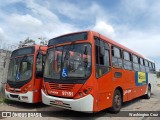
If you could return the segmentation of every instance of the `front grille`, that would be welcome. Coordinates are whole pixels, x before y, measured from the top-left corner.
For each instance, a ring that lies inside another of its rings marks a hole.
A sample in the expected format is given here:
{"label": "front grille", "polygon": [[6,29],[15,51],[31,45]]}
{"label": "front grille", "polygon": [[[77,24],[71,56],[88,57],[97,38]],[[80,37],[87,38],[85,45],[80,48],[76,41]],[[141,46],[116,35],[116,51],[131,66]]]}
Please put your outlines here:
{"label": "front grille", "polygon": [[11,94],[9,95],[13,98],[18,98],[18,95],[15,95]]}
{"label": "front grille", "polygon": [[50,81],[49,85],[51,89],[58,90],[72,90],[74,88],[74,84],[62,84],[52,83],[54,82],[51,83]]}

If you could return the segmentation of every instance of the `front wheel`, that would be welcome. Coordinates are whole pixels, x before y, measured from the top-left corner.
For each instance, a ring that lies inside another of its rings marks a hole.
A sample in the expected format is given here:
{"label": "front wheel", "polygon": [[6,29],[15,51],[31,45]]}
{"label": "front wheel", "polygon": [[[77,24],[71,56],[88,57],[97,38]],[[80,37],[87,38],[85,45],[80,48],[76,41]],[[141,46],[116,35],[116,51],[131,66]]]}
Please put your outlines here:
{"label": "front wheel", "polygon": [[151,95],[151,88],[149,84],[148,86],[147,93],[144,97],[147,99],[150,99]]}
{"label": "front wheel", "polygon": [[120,111],[122,104],[122,96],[120,91],[119,90],[115,90],[112,103],[112,106],[110,110],[112,113],[118,113]]}

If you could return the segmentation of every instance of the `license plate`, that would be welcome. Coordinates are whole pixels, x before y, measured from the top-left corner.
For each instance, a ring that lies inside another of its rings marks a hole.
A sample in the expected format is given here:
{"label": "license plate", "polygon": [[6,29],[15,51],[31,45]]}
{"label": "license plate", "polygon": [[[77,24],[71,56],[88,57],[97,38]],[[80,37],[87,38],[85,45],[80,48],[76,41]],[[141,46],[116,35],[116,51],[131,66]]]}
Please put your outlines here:
{"label": "license plate", "polygon": [[53,102],[53,103],[59,105],[63,105],[63,102],[58,100],[54,101]]}

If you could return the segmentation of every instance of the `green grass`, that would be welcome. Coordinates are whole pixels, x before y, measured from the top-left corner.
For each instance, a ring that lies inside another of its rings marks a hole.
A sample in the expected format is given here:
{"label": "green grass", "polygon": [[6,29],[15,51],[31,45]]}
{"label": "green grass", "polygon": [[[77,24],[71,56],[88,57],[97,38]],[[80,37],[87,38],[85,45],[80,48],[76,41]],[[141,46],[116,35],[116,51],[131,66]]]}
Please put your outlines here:
{"label": "green grass", "polygon": [[0,98],[0,104],[3,103],[10,103],[11,101],[7,99],[3,98]]}
{"label": "green grass", "polygon": [[2,98],[0,98],[0,103],[4,103],[4,99]]}

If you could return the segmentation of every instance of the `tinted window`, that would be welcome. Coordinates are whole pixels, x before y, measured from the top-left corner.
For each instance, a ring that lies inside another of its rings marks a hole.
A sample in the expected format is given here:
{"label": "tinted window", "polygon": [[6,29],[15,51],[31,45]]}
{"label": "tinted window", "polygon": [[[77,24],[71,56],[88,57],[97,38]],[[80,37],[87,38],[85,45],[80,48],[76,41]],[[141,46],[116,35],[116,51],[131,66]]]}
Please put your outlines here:
{"label": "tinted window", "polygon": [[123,67],[123,63],[121,57],[121,50],[119,48],[112,46],[112,66],[118,68],[122,68]]}
{"label": "tinted window", "polygon": [[124,68],[130,70],[132,70],[132,62],[125,60],[124,61]]}
{"label": "tinted window", "polygon": [[79,40],[87,40],[88,36],[87,32],[82,32],[84,33],[79,33],[71,34],[67,35],[54,38],[50,40],[49,41],[48,46],[50,46],[63,43],[68,42],[73,42]]}
{"label": "tinted window", "polygon": [[[110,70],[110,61],[109,57],[110,59],[109,52],[109,47],[107,43],[103,41],[98,38],[95,37],[95,48],[96,54],[95,52],[96,60],[96,77],[98,78],[105,74],[106,73]],[[101,54],[101,49],[104,53],[105,54]]]}
{"label": "tinted window", "polygon": [[149,67],[152,68],[152,64],[153,63],[149,62]]}
{"label": "tinted window", "polygon": [[36,77],[43,77],[43,55],[42,54],[38,54],[37,56],[36,67]]}
{"label": "tinted window", "polygon": [[145,60],[145,66],[148,66],[148,61]]}
{"label": "tinted window", "polygon": [[133,63],[133,67],[135,71],[139,71],[139,64],[135,63]]}
{"label": "tinted window", "polygon": [[152,66],[155,70],[155,65],[156,64],[152,63]]}
{"label": "tinted window", "polygon": [[131,54],[125,51],[123,51],[123,55],[124,61],[123,59],[124,68],[128,70],[132,70],[132,65],[131,58]]}
{"label": "tinted window", "polygon": [[120,58],[121,56],[120,51],[121,50],[115,47],[112,47],[112,54],[115,58],[116,57]]}
{"label": "tinted window", "polygon": [[140,59],[140,64],[143,65],[144,65],[143,59],[141,57]]}
{"label": "tinted window", "polygon": [[140,71],[145,72],[145,66],[141,65],[140,66]]}
{"label": "tinted window", "polygon": [[133,56],[133,61],[134,63],[138,63],[138,57],[134,55]]}
{"label": "tinted window", "polygon": [[124,57],[124,59],[130,61],[130,54],[128,52],[124,51],[123,53]]}
{"label": "tinted window", "polygon": [[30,54],[34,54],[34,47],[28,47],[24,48],[21,48],[14,51],[12,53],[11,57],[13,57],[25,55]]}

